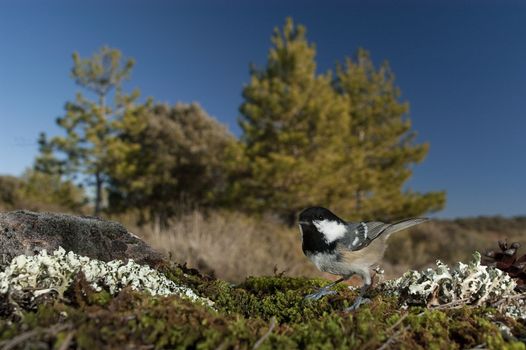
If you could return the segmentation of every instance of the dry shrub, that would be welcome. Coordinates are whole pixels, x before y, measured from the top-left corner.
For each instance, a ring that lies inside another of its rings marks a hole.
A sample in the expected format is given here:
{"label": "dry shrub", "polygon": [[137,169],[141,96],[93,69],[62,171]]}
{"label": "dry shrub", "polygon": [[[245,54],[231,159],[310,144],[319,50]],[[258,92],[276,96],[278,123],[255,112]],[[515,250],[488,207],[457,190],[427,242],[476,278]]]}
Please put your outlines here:
{"label": "dry shrub", "polygon": [[290,276],[315,276],[319,274],[315,268],[302,253],[298,228],[289,228],[273,219],[269,218],[259,220],[240,213],[221,211],[206,215],[200,212],[195,211],[171,222],[170,228],[159,232],[146,227],[136,229],[137,234],[153,247],[170,254],[174,260],[180,263],[186,262],[189,267],[196,268],[205,273],[212,274],[219,278],[235,282],[242,281],[246,276],[265,275],[284,272]]}

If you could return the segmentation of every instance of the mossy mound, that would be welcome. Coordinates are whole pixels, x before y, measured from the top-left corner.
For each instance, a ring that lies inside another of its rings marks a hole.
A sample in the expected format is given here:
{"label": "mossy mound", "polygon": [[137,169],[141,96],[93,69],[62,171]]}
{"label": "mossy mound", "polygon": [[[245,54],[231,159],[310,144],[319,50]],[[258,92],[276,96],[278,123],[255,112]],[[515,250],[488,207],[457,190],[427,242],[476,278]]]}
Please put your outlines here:
{"label": "mossy mound", "polygon": [[24,308],[13,309],[7,299],[0,300],[0,345],[5,348],[58,349],[132,349],[231,349],[315,349],[350,348],[373,349],[383,348],[406,349],[459,349],[480,346],[497,349],[525,349],[526,324],[500,315],[495,309],[465,307],[454,309],[429,310],[421,307],[412,307],[402,310],[396,298],[386,296],[373,289],[369,295],[372,301],[355,312],[345,313],[343,309],[352,303],[357,294],[341,285],[337,288],[338,294],[326,297],[319,301],[305,301],[302,297],[327,282],[323,280],[277,276],[273,277],[252,277],[235,286],[223,281],[203,277],[193,271],[173,266],[166,266],[161,269],[171,280],[193,287],[196,291],[214,302],[213,308],[175,296],[155,297],[126,288],[113,297],[105,291],[97,292],[80,276],[64,295],[64,299],[50,298]]}

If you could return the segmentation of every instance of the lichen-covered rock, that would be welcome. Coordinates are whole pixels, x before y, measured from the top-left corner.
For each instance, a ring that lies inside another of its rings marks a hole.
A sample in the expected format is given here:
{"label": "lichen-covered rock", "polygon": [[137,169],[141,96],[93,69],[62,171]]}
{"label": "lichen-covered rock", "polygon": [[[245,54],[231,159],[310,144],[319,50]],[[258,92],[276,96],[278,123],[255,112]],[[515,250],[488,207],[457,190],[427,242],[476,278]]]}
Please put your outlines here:
{"label": "lichen-covered rock", "polygon": [[4,271],[0,273],[0,294],[15,294],[25,293],[34,298],[52,291],[57,292],[61,298],[80,272],[95,291],[101,291],[105,288],[112,295],[129,286],[134,290],[162,296],[175,294],[192,300],[211,304],[208,299],[202,298],[189,288],[178,285],[159,272],[145,265],[140,265],[130,260],[126,262],[119,260],[105,262],[78,255],[72,252],[67,253],[60,247],[49,256],[45,250],[34,256],[21,255],[14,258]]}
{"label": "lichen-covered rock", "polygon": [[512,317],[526,319],[526,305],[524,301],[524,296],[514,291],[516,283],[507,273],[492,267],[481,265],[481,253],[475,252],[473,261],[466,264],[460,262],[451,267],[437,260],[437,268],[421,271],[408,271],[398,279],[384,282],[381,287],[385,291],[400,297],[402,304],[406,305],[417,305],[432,306],[447,305],[456,306],[465,305],[488,306],[499,306],[504,313]]}
{"label": "lichen-covered rock", "polygon": [[62,246],[67,251],[72,251],[80,255],[104,261],[132,259],[140,264],[147,264],[151,266],[155,266],[163,262],[163,256],[151,248],[137,237],[127,231],[125,227],[118,223],[91,217],[82,217],[63,214],[45,213],[38,213],[26,211],[16,211],[5,213],[0,213],[0,268],[5,267],[15,257],[21,255],[32,255],[44,250],[52,252]]}

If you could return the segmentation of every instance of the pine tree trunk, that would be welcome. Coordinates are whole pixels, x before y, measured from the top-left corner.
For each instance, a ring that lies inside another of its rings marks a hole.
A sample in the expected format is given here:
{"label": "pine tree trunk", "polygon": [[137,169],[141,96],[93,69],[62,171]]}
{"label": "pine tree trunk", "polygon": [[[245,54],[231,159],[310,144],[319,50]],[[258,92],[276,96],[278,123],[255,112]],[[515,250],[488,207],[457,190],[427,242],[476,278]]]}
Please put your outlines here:
{"label": "pine tree trunk", "polygon": [[95,201],[94,216],[99,216],[101,211],[102,193],[102,180],[100,172],[96,172],[95,176],[96,178],[96,194]]}
{"label": "pine tree trunk", "polygon": [[[95,174],[96,180],[96,193],[94,213],[95,216],[99,216],[101,212],[102,206],[102,178],[100,170],[98,169]],[[100,92],[99,97],[99,101],[101,112],[102,117],[105,121],[106,117],[106,107],[105,94]]]}

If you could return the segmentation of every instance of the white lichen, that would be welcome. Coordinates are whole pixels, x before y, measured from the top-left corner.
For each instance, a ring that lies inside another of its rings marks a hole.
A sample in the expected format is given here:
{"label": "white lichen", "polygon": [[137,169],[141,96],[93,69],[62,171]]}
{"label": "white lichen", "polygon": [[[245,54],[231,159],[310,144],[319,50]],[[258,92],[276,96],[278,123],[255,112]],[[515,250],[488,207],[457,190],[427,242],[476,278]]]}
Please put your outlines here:
{"label": "white lichen", "polygon": [[89,283],[96,291],[108,290],[113,295],[129,285],[134,290],[147,292],[152,295],[165,296],[175,294],[188,299],[208,305],[213,304],[210,300],[200,297],[190,288],[178,285],[167,278],[160,272],[147,266],[137,264],[131,259],[126,262],[119,260],[107,262],[78,255],[72,252],[67,252],[60,247],[50,255],[44,250],[37,255],[31,256],[22,255],[15,257],[0,275],[0,293],[5,294],[20,291],[32,293],[33,298],[54,290],[61,296],[73,282],[78,274],[82,272]]}
{"label": "white lichen", "polygon": [[401,298],[403,306],[412,305],[424,305],[430,307],[445,305],[459,306],[464,304],[478,306],[482,305],[489,306],[496,306],[507,315],[514,318],[526,318],[526,310],[523,296],[515,292],[516,283],[508,274],[498,269],[480,264],[480,254],[475,252],[473,261],[467,264],[458,263],[451,268],[439,260],[435,269],[429,269],[422,271],[408,271],[401,277],[395,280],[387,281],[381,285],[384,290]]}

